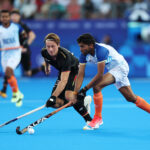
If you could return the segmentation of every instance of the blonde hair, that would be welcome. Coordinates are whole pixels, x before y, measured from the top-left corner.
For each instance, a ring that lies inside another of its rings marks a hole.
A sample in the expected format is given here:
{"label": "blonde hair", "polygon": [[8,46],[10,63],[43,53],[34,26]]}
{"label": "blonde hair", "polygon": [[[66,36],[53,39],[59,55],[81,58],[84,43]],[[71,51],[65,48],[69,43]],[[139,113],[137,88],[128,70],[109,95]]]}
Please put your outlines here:
{"label": "blonde hair", "polygon": [[60,43],[60,39],[58,35],[54,33],[50,33],[46,35],[44,39],[44,42],[46,42],[46,40],[49,40],[54,41],[58,46]]}

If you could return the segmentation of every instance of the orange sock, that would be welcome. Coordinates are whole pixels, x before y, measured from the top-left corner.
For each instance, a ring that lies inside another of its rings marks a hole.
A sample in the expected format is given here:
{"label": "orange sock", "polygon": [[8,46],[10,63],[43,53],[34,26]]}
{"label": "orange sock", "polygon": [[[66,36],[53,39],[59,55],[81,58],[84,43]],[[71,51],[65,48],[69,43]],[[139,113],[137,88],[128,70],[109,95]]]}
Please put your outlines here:
{"label": "orange sock", "polygon": [[11,87],[13,92],[17,92],[18,90],[18,86],[17,81],[15,77],[16,76],[11,76],[8,80],[8,82],[10,86]]}
{"label": "orange sock", "polygon": [[149,104],[142,98],[138,96],[137,95],[137,99],[135,103],[137,107],[138,107],[148,112],[149,114],[150,112],[150,104]]}
{"label": "orange sock", "polygon": [[94,94],[93,99],[94,99],[95,109],[95,116],[101,117],[102,119],[102,108],[103,100],[103,96],[101,92]]}

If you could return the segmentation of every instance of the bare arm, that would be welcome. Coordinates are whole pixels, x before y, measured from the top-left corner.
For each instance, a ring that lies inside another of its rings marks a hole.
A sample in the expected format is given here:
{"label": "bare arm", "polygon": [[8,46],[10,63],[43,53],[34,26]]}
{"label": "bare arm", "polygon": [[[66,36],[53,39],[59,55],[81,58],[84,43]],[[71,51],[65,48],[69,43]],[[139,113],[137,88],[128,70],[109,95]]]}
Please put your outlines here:
{"label": "bare arm", "polygon": [[69,76],[70,72],[71,71],[67,71],[65,72],[61,72],[61,75],[60,80],[57,86],[57,87],[53,93],[52,96],[54,96],[58,97],[60,94],[64,89],[68,81]]}
{"label": "bare arm", "polygon": [[78,75],[75,83],[75,90],[73,91],[78,92],[79,91],[82,85],[85,72],[85,68],[86,64],[80,64],[79,69]]}
{"label": "bare arm", "polygon": [[89,89],[96,85],[102,80],[104,72],[105,64],[104,60],[103,62],[99,62],[97,65],[97,69],[98,71],[96,75],[90,82],[87,86],[86,84],[86,88]]}
{"label": "bare arm", "polygon": [[50,74],[51,71],[50,64],[45,61],[45,73],[46,75]]}
{"label": "bare arm", "polygon": [[32,45],[31,44],[34,40],[36,36],[34,32],[32,31],[31,30],[28,34],[28,45]]}

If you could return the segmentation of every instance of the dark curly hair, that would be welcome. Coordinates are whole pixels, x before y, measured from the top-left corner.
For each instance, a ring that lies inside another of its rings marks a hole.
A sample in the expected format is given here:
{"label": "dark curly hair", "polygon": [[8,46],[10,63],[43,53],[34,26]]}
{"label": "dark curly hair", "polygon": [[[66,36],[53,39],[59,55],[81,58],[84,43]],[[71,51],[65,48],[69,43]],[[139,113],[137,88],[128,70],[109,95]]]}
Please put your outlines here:
{"label": "dark curly hair", "polygon": [[90,45],[91,44],[95,44],[95,42],[96,42],[94,38],[91,34],[87,33],[80,35],[77,39],[78,44],[79,43],[82,43]]}
{"label": "dark curly hair", "polygon": [[4,9],[0,11],[0,14],[4,13],[8,13],[10,16],[10,11],[8,10],[4,10]]}

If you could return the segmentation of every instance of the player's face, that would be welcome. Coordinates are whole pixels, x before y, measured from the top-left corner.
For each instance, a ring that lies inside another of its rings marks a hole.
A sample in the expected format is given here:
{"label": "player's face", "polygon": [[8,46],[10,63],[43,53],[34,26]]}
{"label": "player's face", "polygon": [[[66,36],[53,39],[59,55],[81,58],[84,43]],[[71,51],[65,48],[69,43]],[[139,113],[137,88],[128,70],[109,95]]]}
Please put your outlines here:
{"label": "player's face", "polygon": [[79,43],[80,49],[81,52],[85,55],[90,54],[92,50],[92,45],[88,45],[83,43]]}
{"label": "player's face", "polygon": [[46,48],[49,54],[49,55],[53,57],[57,55],[58,51],[59,45],[56,45],[58,44],[53,41],[47,40],[46,41]]}
{"label": "player's face", "polygon": [[14,23],[18,23],[20,20],[20,15],[18,14],[13,13],[15,14],[11,14],[11,19]]}
{"label": "player's face", "polygon": [[1,21],[4,26],[8,25],[10,22],[10,14],[8,13],[2,13],[0,17]]}

